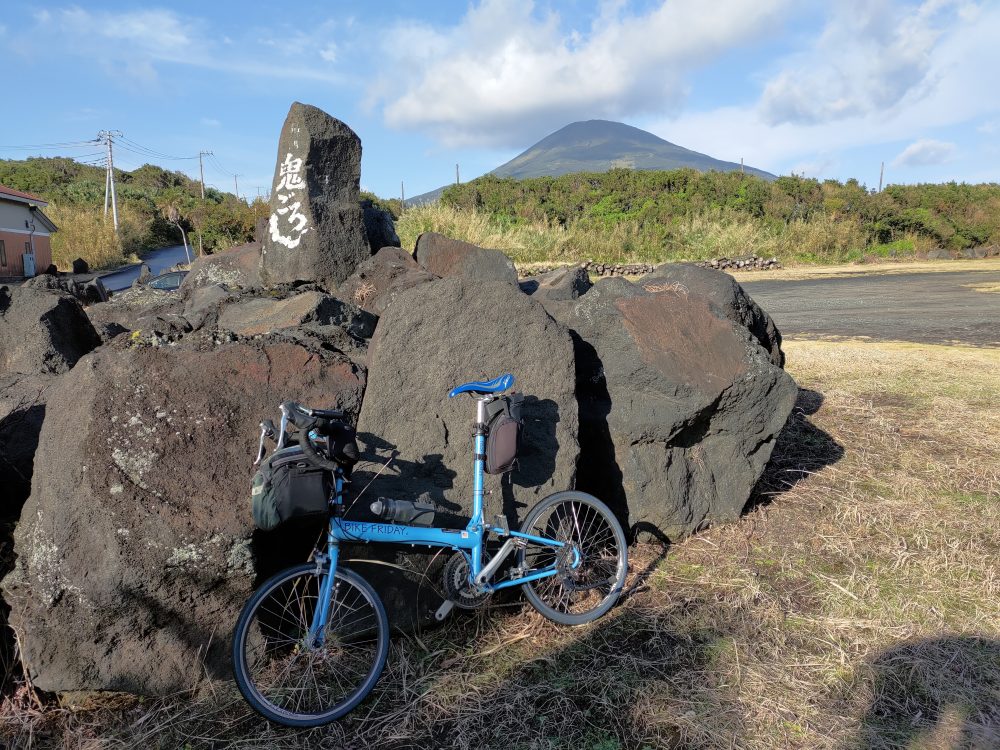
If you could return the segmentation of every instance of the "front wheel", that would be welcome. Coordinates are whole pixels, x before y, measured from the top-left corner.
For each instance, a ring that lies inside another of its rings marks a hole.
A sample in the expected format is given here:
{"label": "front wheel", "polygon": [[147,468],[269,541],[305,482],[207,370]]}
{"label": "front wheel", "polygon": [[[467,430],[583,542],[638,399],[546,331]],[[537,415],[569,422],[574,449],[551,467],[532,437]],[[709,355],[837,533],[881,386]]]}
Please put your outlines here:
{"label": "front wheel", "polygon": [[522,588],[528,601],[544,616],[560,624],[579,625],[595,620],[607,612],[615,603],[623,590],[627,567],[627,548],[625,536],[620,524],[606,505],[588,494],[575,491],[565,491],[549,496],[538,503],[527,515],[521,529],[525,533],[563,542],[564,546],[557,549],[532,543],[518,552],[518,567],[525,571],[541,569],[555,565],[558,571],[555,575],[523,584]]}
{"label": "front wheel", "polygon": [[308,727],[323,725],[340,718],[356,707],[374,687],[383,669],[388,654],[389,628],[384,606],[369,583],[352,571],[337,567],[327,623],[321,638],[315,639],[309,632],[319,603],[323,575],[317,574],[316,565],[306,563],[280,572],[264,583],[244,606],[235,629],[233,643],[234,675],[240,691],[249,704],[264,717],[287,726]]}

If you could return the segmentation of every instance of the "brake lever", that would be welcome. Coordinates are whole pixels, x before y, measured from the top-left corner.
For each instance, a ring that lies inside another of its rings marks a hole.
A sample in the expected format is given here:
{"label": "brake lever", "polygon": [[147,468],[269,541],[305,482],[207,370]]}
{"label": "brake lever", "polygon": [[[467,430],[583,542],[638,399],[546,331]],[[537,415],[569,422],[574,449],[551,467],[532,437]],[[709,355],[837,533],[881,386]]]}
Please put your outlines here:
{"label": "brake lever", "polygon": [[261,434],[260,436],[256,460],[252,463],[255,466],[260,464],[266,452],[265,439],[268,435],[268,429],[262,421],[261,426]]}
{"label": "brake lever", "polygon": [[279,437],[277,443],[278,448],[282,448],[285,442],[287,431],[287,425],[289,417],[287,407],[282,403],[280,407],[282,415],[280,421],[280,428]]}

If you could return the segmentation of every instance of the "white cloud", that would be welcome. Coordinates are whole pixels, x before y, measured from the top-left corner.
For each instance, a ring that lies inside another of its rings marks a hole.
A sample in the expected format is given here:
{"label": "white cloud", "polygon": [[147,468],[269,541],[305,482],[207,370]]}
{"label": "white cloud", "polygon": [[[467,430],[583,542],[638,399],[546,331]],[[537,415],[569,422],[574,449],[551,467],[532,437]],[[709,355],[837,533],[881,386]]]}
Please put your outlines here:
{"label": "white cloud", "polygon": [[282,78],[337,83],[343,83],[344,79],[320,62],[325,52],[336,47],[329,37],[334,27],[330,21],[313,24],[307,33],[297,30],[270,42],[268,52],[263,55],[257,45],[245,44],[235,54],[232,48],[241,46],[227,36],[219,37],[202,19],[180,15],[172,10],[155,8],[121,12],[94,11],[75,6],[63,9],[35,13],[38,28],[26,30],[60,49],[91,59],[119,78],[124,77],[147,87],[159,82],[162,64],[184,65],[255,77]]}
{"label": "white cloud", "polygon": [[893,167],[902,167],[925,166],[941,164],[950,160],[958,150],[954,143],[938,141],[931,139],[921,139],[907,146],[891,163]]}
{"label": "white cloud", "polygon": [[388,32],[384,53],[392,60],[371,97],[385,102],[385,120],[391,127],[424,129],[448,145],[523,145],[526,138],[574,120],[601,117],[619,118],[640,113],[678,111],[686,93],[685,74],[741,44],[748,43],[776,29],[789,0],[717,0],[709,13],[701,0],[672,0],[644,13],[629,13],[621,2],[607,2],[590,29],[564,32],[556,15],[538,17],[532,4],[510,0],[486,0],[470,9],[457,25],[444,31],[421,23],[401,23]]}
{"label": "white cloud", "polygon": [[[720,158],[735,160],[744,155],[747,164],[783,174],[801,164],[823,164],[828,155],[863,146],[898,143],[922,138],[935,129],[1000,115],[1000,100],[986,93],[995,91],[995,71],[1000,68],[1000,45],[995,44],[1000,31],[1000,4],[979,8],[965,7],[936,29],[937,39],[920,83],[910,88],[904,96],[842,112],[839,117],[785,119],[775,124],[770,101],[763,93],[757,103],[684,113],[674,118],[661,118],[645,125],[653,132],[669,140]],[[818,49],[810,62],[799,56],[790,58],[772,75],[771,82],[792,75],[799,67],[809,68],[823,63],[833,68],[852,71],[854,48],[847,47],[839,53]]]}
{"label": "white cloud", "polygon": [[214,118],[210,118],[204,117],[200,120],[203,125],[209,127],[216,128],[221,126],[221,121]]}
{"label": "white cloud", "polygon": [[926,0],[916,8],[897,5],[887,0],[845,0],[832,6],[833,15],[811,48],[786,60],[783,68],[765,87],[759,106],[768,123],[796,122],[813,124],[887,110],[899,104],[909,95],[919,95],[922,88],[931,85],[932,54],[944,30],[973,8],[962,0]]}
{"label": "white cloud", "polygon": [[320,50],[319,54],[322,59],[333,64],[337,59],[338,53],[338,47],[335,43],[331,42]]}

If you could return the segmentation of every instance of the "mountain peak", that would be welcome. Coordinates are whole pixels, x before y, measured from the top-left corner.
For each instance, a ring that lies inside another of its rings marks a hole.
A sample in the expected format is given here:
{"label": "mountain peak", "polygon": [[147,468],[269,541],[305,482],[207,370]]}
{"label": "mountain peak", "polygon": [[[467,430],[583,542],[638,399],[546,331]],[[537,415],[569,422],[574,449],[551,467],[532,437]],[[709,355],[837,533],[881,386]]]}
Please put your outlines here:
{"label": "mountain peak", "polygon": [[[720,160],[676,145],[649,132],[624,123],[605,120],[588,120],[571,123],[548,135],[512,160],[492,171],[493,176],[520,178],[560,175],[575,172],[601,172],[618,167],[640,170],[666,170],[691,167],[700,171],[734,171],[742,168],[739,164]],[[772,180],[774,175],[746,166],[744,171]]]}
{"label": "mountain peak", "polygon": [[[669,170],[689,168],[701,171],[715,171],[726,172],[741,170],[768,180],[775,179],[775,175],[749,166],[742,167],[739,163],[724,161],[679,146],[642,129],[620,122],[595,119],[573,122],[549,134],[513,159],[490,172],[494,176],[518,179],[549,176],[554,177],[577,172],[605,172],[614,168],[625,168],[637,170]],[[409,204],[418,204],[438,200],[445,187],[409,199]]]}

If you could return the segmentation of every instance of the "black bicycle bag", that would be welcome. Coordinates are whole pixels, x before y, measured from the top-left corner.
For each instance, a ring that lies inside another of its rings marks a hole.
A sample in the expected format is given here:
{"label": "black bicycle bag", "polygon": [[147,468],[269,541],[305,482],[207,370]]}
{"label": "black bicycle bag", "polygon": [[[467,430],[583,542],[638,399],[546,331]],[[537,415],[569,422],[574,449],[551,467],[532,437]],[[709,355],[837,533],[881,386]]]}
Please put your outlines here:
{"label": "black bicycle bag", "polygon": [[490,474],[501,474],[511,471],[514,467],[521,448],[523,424],[522,410],[524,398],[522,393],[514,393],[509,396],[502,396],[486,404],[486,437],[484,471]]}
{"label": "black bicycle bag", "polygon": [[295,520],[328,518],[328,503],[332,488],[332,477],[330,472],[313,466],[306,458],[298,445],[277,450],[263,462],[253,478],[251,492],[253,520],[260,530],[270,531],[287,522]]}

